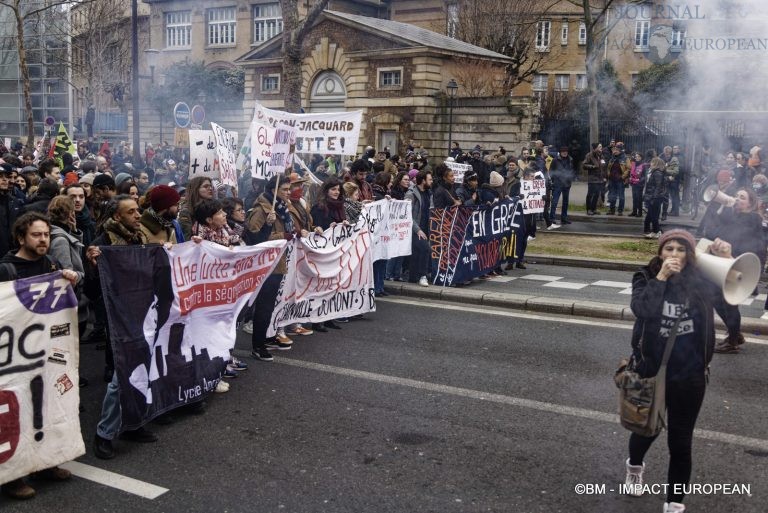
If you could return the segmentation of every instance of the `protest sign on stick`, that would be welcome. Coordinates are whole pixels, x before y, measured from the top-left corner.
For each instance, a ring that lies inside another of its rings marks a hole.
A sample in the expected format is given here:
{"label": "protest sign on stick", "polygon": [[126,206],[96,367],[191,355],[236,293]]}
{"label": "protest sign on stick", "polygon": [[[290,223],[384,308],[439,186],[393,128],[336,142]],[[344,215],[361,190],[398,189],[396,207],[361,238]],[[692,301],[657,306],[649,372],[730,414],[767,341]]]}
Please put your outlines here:
{"label": "protest sign on stick", "polygon": [[211,122],[211,127],[213,132],[216,145],[216,153],[219,161],[220,177],[221,182],[225,185],[237,188],[237,177],[236,164],[238,153],[238,133],[227,130],[215,123]]}
{"label": "protest sign on stick", "polygon": [[189,179],[201,176],[216,179],[220,178],[218,159],[216,149],[216,143],[212,130],[189,130],[190,163],[189,166]]}

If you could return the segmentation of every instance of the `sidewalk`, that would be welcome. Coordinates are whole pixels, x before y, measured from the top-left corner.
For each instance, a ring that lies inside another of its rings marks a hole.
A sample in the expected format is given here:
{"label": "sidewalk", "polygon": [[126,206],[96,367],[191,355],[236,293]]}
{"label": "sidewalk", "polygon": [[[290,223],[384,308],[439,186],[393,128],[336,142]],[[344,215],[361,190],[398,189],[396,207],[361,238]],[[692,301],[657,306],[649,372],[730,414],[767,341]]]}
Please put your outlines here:
{"label": "sidewalk", "polygon": [[[398,282],[385,282],[385,289],[388,293],[405,296],[467,304],[500,307],[516,310],[614,320],[631,321],[635,319],[630,309],[632,273],[639,268],[639,264],[619,261],[599,262],[560,257],[532,256],[527,257],[529,269],[509,271],[509,275],[486,280],[476,280],[464,287],[422,286]],[[745,335],[768,335],[768,321],[762,318],[766,294],[750,297],[740,307],[742,318],[742,328]],[[725,327],[716,315],[716,324],[719,329]]]}

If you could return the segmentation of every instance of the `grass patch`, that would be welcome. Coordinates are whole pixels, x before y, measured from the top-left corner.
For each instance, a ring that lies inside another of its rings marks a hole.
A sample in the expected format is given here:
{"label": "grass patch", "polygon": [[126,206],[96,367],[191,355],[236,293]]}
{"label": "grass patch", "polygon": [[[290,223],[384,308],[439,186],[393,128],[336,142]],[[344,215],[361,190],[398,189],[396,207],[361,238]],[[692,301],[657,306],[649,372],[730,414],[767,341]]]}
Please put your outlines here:
{"label": "grass patch", "polygon": [[659,242],[650,240],[634,241],[619,241],[615,238],[598,236],[592,237],[561,234],[554,234],[550,232],[538,232],[536,240],[529,242],[527,252],[542,255],[569,256],[578,258],[602,260],[618,260],[642,263],[648,262],[652,256],[656,255]]}

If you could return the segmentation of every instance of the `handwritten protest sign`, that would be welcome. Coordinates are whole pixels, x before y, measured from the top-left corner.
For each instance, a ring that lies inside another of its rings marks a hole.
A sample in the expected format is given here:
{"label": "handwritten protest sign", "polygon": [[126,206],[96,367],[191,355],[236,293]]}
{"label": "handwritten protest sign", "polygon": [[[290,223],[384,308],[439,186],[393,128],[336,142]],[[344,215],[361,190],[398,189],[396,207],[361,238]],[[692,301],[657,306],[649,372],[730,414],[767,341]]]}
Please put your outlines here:
{"label": "handwritten protest sign", "polygon": [[269,109],[257,104],[253,122],[257,124],[275,128],[280,124],[295,127],[297,131],[296,142],[296,153],[310,153],[348,155],[356,155],[362,119],[362,111],[296,114]]}
{"label": "handwritten protest sign", "polygon": [[338,224],[321,234],[312,233],[308,238],[295,239],[288,244],[286,251],[287,272],[282,279],[267,335],[272,337],[279,327],[298,322],[322,322],[327,320],[375,311],[371,242],[366,220],[361,216],[356,225]]}
{"label": "handwritten protest sign", "polygon": [[448,286],[462,283],[485,274],[497,267],[501,262],[522,258],[524,254],[526,237],[522,208],[517,198],[506,198],[490,205],[480,207],[458,206],[442,209],[430,209],[430,243],[434,284]]}
{"label": "handwritten protest sign", "polygon": [[251,137],[252,167],[252,177],[267,180],[275,175],[284,173],[287,167],[292,167],[297,133],[295,127],[281,124],[275,127],[254,123],[250,131]]}
{"label": "handwritten protest sign", "polygon": [[237,187],[237,177],[236,164],[238,153],[238,133],[227,130],[215,123],[211,122],[211,126],[216,144],[216,153],[219,161],[220,179],[223,184],[228,186]]}
{"label": "handwritten protest sign", "polygon": [[366,221],[371,234],[372,246],[372,261],[410,255],[411,251],[412,216],[410,200],[399,200],[385,199],[364,205],[362,216]]}
{"label": "handwritten protest sign", "polygon": [[68,281],[58,272],[0,284],[0,368],[0,483],[5,483],[33,472],[52,467],[79,457],[85,453],[79,421],[79,367],[77,298]]}
{"label": "handwritten protest sign", "polygon": [[463,183],[463,178],[466,172],[472,170],[472,166],[468,164],[464,164],[460,163],[445,161],[446,166],[454,172],[454,183]]}
{"label": "handwritten protest sign", "polygon": [[545,202],[543,198],[546,192],[546,181],[543,179],[536,179],[532,180],[521,180],[521,194],[524,195],[523,204],[523,212],[526,214],[539,213],[543,213]]}
{"label": "handwritten protest sign", "polygon": [[190,163],[189,168],[189,179],[201,176],[218,179],[220,175],[215,139],[212,130],[189,130]]}

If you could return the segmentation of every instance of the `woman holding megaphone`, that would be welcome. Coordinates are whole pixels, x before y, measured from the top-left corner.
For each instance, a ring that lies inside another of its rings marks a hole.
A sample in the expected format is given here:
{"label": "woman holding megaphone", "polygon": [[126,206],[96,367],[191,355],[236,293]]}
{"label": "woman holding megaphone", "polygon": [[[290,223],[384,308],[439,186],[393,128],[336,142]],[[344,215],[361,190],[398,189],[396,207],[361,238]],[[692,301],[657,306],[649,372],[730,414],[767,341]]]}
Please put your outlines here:
{"label": "woman holding megaphone", "polygon": [[[712,216],[704,231],[704,237],[712,240],[719,238],[730,243],[734,258],[746,253],[754,253],[760,259],[760,270],[764,269],[766,258],[766,244],[762,228],[762,219],[756,211],[758,204],[757,197],[753,190],[742,187],[738,189],[719,215]],[[740,331],[741,316],[737,305],[724,304],[717,310],[728,329],[728,336],[716,345],[715,352],[733,354],[740,352],[740,347],[744,342],[744,338]]]}
{"label": "woman holding megaphone", "polygon": [[[643,378],[654,376],[658,373],[668,339],[672,330],[677,329],[666,370],[665,391],[667,415],[668,444],[670,455],[667,481],[669,485],[664,512],[684,512],[682,485],[689,483],[692,469],[692,436],[705,393],[708,369],[712,356],[715,339],[713,306],[724,302],[722,291],[712,282],[706,279],[697,265],[695,238],[686,230],[674,229],[660,235],[658,255],[633,276],[631,308],[637,319],[633,329],[632,342],[634,370]],[[643,491],[644,456],[658,436],[648,437],[632,433],[629,442],[629,458],[626,462],[626,482],[633,495],[641,495]],[[732,245],[717,238],[707,250],[716,256],[730,258]]]}

